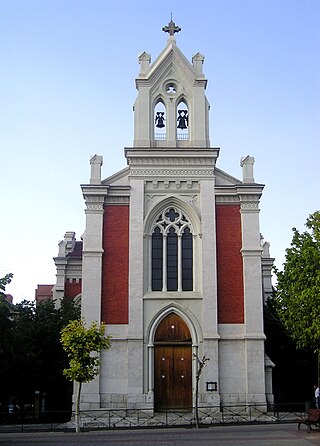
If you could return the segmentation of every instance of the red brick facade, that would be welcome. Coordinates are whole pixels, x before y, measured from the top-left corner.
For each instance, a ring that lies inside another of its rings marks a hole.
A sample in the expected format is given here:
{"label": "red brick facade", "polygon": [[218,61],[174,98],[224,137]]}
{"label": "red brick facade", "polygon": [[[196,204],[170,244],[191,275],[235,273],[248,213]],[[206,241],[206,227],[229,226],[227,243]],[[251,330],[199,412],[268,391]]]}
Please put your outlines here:
{"label": "red brick facade", "polygon": [[101,305],[102,317],[102,321],[108,324],[128,324],[128,297],[129,237],[129,206],[125,205],[106,205],[105,208],[103,226],[103,246],[104,252],[102,270],[102,301]]}
{"label": "red brick facade", "polygon": [[241,250],[242,244],[240,207],[237,205],[216,205],[216,223],[217,245],[217,267],[218,289],[218,319],[219,323],[244,323],[244,298],[243,275],[243,264]]}
{"label": "red brick facade", "polygon": [[81,293],[81,289],[82,283],[81,279],[78,281],[77,282],[74,278],[72,281],[68,280],[65,281],[65,297],[71,299],[75,298],[75,297]]}

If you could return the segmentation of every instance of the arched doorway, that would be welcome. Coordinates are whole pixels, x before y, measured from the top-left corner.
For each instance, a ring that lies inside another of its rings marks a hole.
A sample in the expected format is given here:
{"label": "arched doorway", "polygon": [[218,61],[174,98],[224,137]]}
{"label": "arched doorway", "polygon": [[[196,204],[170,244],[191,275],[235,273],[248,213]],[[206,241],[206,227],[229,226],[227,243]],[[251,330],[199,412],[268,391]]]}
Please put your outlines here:
{"label": "arched doorway", "polygon": [[154,339],[154,404],[155,410],[172,409],[184,409],[192,407],[192,343],[190,331],[186,324],[181,317],[174,313],[169,313],[160,323],[156,331]]}

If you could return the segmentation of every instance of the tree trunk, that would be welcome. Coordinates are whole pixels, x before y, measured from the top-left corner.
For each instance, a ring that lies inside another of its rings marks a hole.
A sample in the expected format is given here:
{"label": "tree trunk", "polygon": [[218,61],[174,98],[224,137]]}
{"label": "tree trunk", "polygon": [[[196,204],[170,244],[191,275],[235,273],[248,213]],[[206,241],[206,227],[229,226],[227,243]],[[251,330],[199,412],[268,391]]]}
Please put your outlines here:
{"label": "tree trunk", "polygon": [[80,403],[81,387],[82,383],[78,381],[78,385],[76,398],[75,419],[76,429],[76,433],[80,433]]}
{"label": "tree trunk", "polygon": [[199,380],[200,376],[198,375],[197,374],[196,381],[196,389],[195,402],[195,406],[196,424],[196,428],[199,428],[199,420],[198,403],[199,385]]}

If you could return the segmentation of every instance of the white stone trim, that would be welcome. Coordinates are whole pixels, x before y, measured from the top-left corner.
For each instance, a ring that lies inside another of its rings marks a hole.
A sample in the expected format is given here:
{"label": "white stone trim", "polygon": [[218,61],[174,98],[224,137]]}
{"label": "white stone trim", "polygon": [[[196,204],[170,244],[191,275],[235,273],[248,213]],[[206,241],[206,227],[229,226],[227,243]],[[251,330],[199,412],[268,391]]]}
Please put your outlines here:
{"label": "white stone trim", "polygon": [[190,331],[192,340],[192,345],[197,347],[203,338],[201,326],[194,316],[187,308],[180,305],[176,303],[173,304],[170,304],[159,311],[150,322],[147,331],[148,346],[154,346],[154,339],[155,333],[160,323],[165,317],[171,313],[178,314],[176,315],[180,316],[187,325]]}
{"label": "white stone trim", "polygon": [[159,177],[165,176],[172,177],[214,177],[214,169],[145,169],[139,168],[141,169],[130,169],[130,177],[134,176]]}
{"label": "white stone trim", "polygon": [[[147,157],[128,157],[128,163],[130,166],[141,165],[146,165],[150,166],[155,165],[159,166],[163,165],[165,166],[170,165],[170,166],[174,165],[181,166],[195,165],[204,166],[202,165],[209,166],[214,166],[215,162],[215,158],[213,156],[209,157],[199,157],[195,156],[187,157],[182,156],[180,157],[172,157],[168,156],[166,157],[151,157],[153,158]],[[167,156],[168,154],[165,152]]]}
{"label": "white stone trim", "polygon": [[216,194],[215,199],[216,204],[231,205],[240,204],[240,201],[238,196],[236,195],[217,195]]}
{"label": "white stone trim", "polygon": [[105,204],[116,205],[129,205],[130,201],[130,197],[128,196],[114,196],[108,195],[105,199]]}

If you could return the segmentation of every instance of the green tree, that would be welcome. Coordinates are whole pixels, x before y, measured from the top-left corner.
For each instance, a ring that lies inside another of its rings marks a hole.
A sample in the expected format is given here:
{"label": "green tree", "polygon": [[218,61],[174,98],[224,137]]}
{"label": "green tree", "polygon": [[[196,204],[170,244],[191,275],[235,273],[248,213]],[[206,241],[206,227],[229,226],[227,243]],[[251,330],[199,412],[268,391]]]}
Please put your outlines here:
{"label": "green tree", "polygon": [[16,400],[17,402],[33,404],[36,389],[46,401],[45,411],[66,411],[71,409],[71,399],[72,389],[70,384],[63,376],[63,370],[67,365],[67,357],[60,342],[60,331],[71,320],[80,318],[80,309],[71,301],[63,298],[60,308],[56,308],[53,300],[46,301],[36,306],[34,302],[24,301],[16,305],[0,305],[0,396],[4,405],[10,400]]}
{"label": "green tree", "polygon": [[69,323],[61,332],[61,341],[63,348],[67,354],[69,359],[69,366],[63,372],[69,381],[74,381],[78,383],[76,402],[75,420],[76,424],[76,433],[80,432],[79,412],[80,406],[80,400],[82,383],[90,382],[96,377],[99,372],[100,360],[100,354],[101,350],[110,348],[110,336],[105,336],[105,324],[98,325],[94,320],[87,329],[83,320],[77,320]]}
{"label": "green tree", "polygon": [[0,278],[0,295],[1,297],[5,297],[5,291],[6,285],[8,285],[11,281],[13,277],[13,274],[11,273],[9,273],[2,278]]}
{"label": "green tree", "polygon": [[[6,285],[10,283],[13,276],[11,273],[0,279],[0,383],[1,381],[1,376],[9,373],[12,360],[12,317],[12,312],[13,306],[6,300],[5,295],[5,291]],[[0,391],[3,396],[2,388]],[[2,402],[0,399],[0,407]]]}
{"label": "green tree", "polygon": [[269,298],[264,306],[264,330],[266,337],[265,346],[266,354],[275,364],[273,371],[273,385],[274,401],[276,404],[301,403],[308,401],[312,401],[314,393],[313,385],[316,381],[317,359],[315,353],[311,350],[306,350],[298,349],[295,342],[285,328],[277,313],[276,304],[277,298],[273,296]]}
{"label": "green tree", "polygon": [[311,348],[319,355],[320,353],[320,211],[318,211],[308,217],[306,223],[307,231],[303,232],[299,232],[296,228],[293,228],[293,236],[290,248],[286,249],[286,257],[283,271],[276,270],[277,280],[276,294],[277,310],[279,316],[289,333],[295,341],[298,347],[306,349]]}

